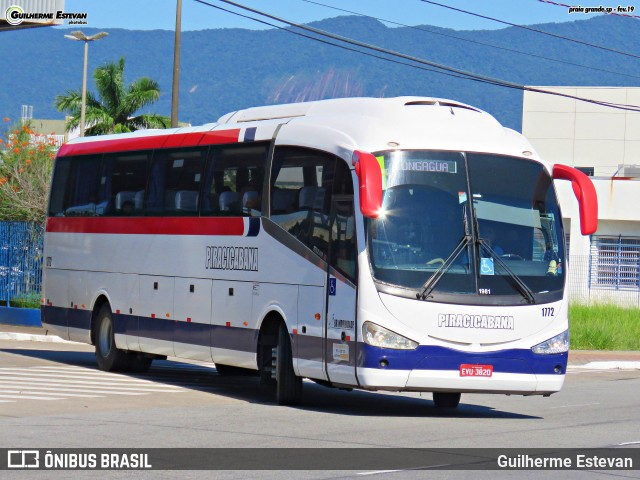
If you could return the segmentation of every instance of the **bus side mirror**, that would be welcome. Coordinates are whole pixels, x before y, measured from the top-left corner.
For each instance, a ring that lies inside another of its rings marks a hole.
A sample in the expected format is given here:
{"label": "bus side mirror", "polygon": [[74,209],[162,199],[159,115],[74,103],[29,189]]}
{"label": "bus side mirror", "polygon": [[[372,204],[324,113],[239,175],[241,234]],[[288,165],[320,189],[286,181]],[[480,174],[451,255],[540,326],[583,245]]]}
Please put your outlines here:
{"label": "bus side mirror", "polygon": [[378,218],[382,207],[382,174],[380,165],[375,156],[370,153],[355,150],[353,154],[352,162],[359,180],[360,204],[360,209],[363,215],[370,218]]}
{"label": "bus side mirror", "polygon": [[572,187],[579,204],[579,213],[580,217],[581,233],[585,235],[593,234],[597,229],[598,223],[598,208],[597,195],[593,184],[586,174],[574,168],[560,164],[553,165],[553,178],[556,179],[570,180],[572,183]]}

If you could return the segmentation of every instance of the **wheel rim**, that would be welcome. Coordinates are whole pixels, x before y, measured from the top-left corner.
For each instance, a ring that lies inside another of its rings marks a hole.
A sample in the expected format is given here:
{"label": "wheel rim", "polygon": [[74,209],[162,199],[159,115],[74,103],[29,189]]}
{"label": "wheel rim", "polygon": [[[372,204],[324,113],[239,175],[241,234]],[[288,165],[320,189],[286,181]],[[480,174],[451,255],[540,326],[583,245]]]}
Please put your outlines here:
{"label": "wheel rim", "polygon": [[112,327],[111,322],[107,320],[103,320],[100,327],[99,336],[99,343],[100,351],[103,357],[107,357],[111,351],[112,345]]}

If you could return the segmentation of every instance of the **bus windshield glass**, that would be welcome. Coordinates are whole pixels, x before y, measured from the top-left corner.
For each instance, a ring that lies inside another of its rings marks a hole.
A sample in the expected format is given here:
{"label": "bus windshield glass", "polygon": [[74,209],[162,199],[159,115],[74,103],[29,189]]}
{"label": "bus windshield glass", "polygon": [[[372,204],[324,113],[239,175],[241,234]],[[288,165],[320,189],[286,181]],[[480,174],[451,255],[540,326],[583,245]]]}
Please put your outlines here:
{"label": "bus windshield glass", "polygon": [[564,257],[561,219],[552,179],[540,163],[521,158],[475,153],[432,151],[395,151],[376,154],[383,171],[383,209],[379,219],[368,219],[368,245],[373,274],[380,290],[423,299],[456,303],[543,303],[560,299],[564,283]]}

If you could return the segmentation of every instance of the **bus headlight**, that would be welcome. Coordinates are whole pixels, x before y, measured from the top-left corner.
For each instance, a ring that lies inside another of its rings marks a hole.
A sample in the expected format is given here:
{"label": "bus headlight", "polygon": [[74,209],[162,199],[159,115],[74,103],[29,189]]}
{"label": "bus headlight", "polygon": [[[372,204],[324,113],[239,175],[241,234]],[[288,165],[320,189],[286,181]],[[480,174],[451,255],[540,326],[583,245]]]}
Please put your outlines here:
{"label": "bus headlight", "polygon": [[418,345],[418,343],[374,323],[368,321],[363,324],[363,335],[365,343],[373,346],[386,348],[407,350],[416,349]]}
{"label": "bus headlight", "polygon": [[569,331],[567,330],[560,334],[533,347],[532,348],[533,353],[540,354],[553,354],[564,353],[569,350]]}

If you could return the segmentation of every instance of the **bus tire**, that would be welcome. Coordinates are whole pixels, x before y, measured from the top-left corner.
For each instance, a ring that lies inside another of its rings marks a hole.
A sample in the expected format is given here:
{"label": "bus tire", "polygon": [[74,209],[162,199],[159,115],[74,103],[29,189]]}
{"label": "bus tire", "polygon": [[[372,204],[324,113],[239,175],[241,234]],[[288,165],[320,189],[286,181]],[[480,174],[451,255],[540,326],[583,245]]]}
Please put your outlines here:
{"label": "bus tire", "polygon": [[276,396],[278,405],[297,405],[301,402],[302,394],[302,378],[295,375],[293,367],[293,358],[290,339],[286,325],[283,321],[280,325],[277,349],[276,366]]}
{"label": "bus tire", "polygon": [[436,408],[441,409],[454,409],[458,407],[461,397],[461,393],[457,392],[433,392],[433,401]]}
{"label": "bus tire", "polygon": [[131,356],[126,352],[117,348],[115,343],[112,314],[109,306],[106,302],[100,309],[96,318],[95,349],[96,359],[100,370],[106,371],[127,370],[131,363]]}

